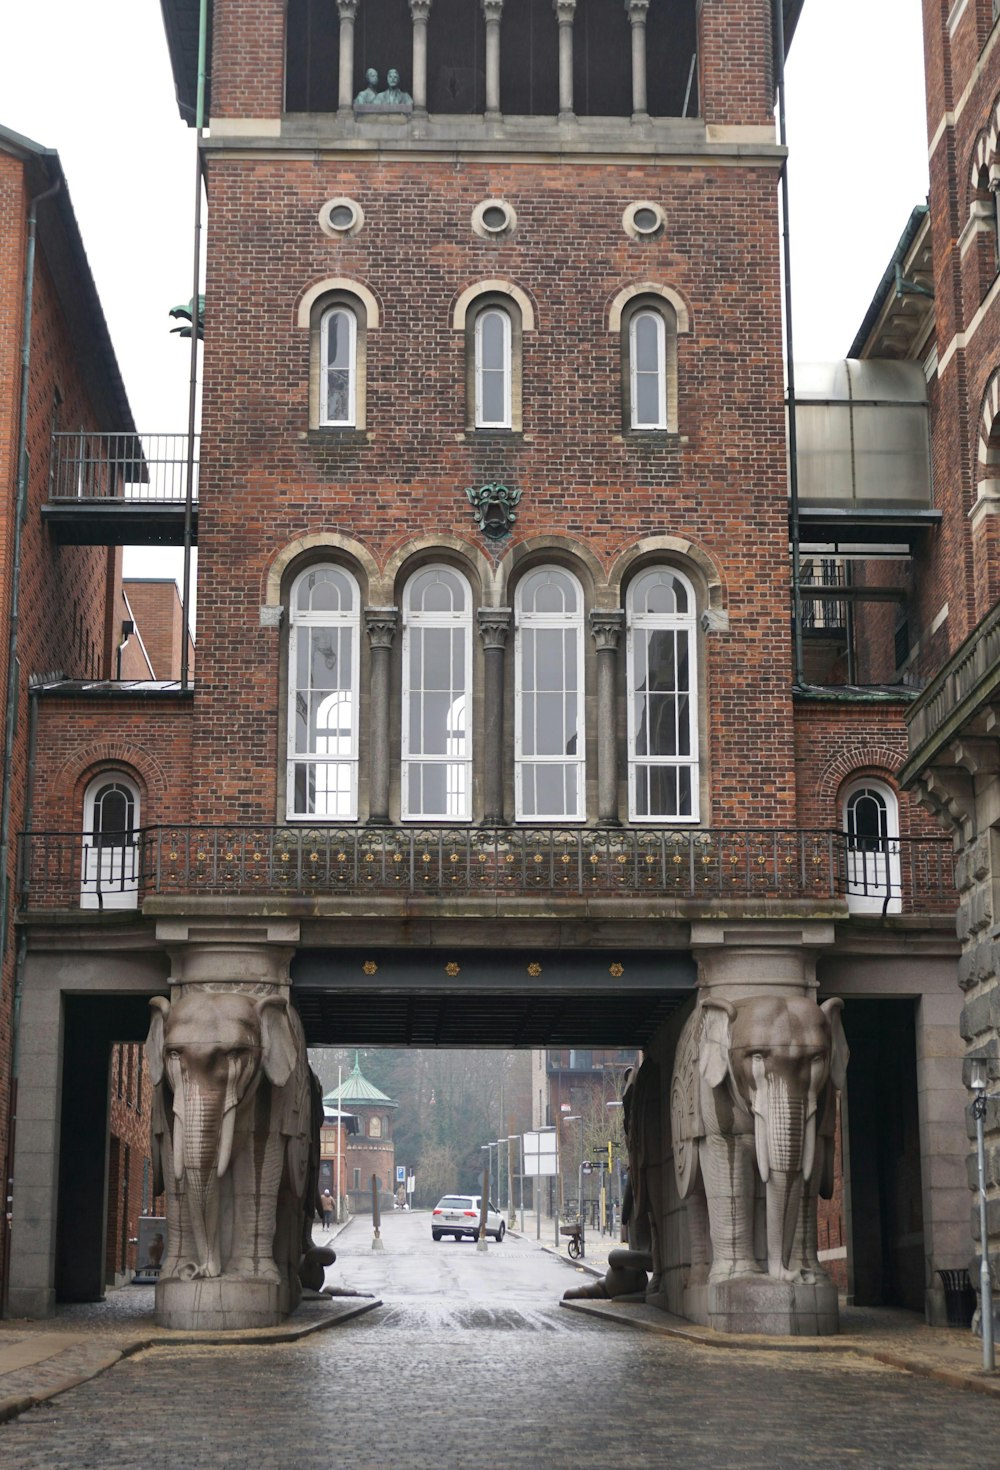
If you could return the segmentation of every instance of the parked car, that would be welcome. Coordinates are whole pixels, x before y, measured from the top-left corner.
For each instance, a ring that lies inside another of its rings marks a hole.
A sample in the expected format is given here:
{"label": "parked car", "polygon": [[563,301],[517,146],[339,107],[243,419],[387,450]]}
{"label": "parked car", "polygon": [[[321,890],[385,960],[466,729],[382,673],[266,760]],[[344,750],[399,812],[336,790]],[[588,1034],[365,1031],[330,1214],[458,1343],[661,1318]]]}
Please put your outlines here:
{"label": "parked car", "polygon": [[[442,1198],[432,1212],[432,1236],[434,1241],[440,1241],[444,1235],[453,1235],[456,1240],[461,1240],[464,1234],[477,1239],[479,1231],[481,1208],[481,1196],[452,1194]],[[505,1223],[492,1201],[487,1201],[486,1234],[493,1237],[498,1243],[503,1240],[506,1230]]]}

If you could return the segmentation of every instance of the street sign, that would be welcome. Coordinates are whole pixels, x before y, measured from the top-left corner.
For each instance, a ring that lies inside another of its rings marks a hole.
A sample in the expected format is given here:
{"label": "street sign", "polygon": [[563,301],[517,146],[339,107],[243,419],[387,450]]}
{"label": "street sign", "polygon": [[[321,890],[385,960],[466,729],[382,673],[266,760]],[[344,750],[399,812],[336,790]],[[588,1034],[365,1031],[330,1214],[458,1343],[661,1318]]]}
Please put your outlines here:
{"label": "street sign", "polygon": [[405,1183],[406,1179],[406,1170],[405,1166],[396,1166],[395,1175],[397,1183]]}
{"label": "street sign", "polygon": [[585,1159],[581,1165],[581,1170],[584,1175],[589,1175],[593,1173],[595,1169],[594,1163]]}
{"label": "street sign", "polygon": [[523,1134],[524,1171],[526,1176],[552,1176],[557,1174],[557,1139],[554,1131],[534,1131]]}

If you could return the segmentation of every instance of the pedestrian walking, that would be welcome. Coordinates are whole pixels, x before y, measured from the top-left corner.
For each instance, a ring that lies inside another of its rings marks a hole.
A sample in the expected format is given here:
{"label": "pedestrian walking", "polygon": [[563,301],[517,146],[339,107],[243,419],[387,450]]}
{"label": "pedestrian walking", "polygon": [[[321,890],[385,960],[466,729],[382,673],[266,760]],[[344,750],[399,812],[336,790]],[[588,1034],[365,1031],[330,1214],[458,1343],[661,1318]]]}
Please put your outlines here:
{"label": "pedestrian walking", "polygon": [[328,1187],[323,1192],[320,1199],[322,1209],[323,1223],[324,1228],[330,1228],[333,1222],[333,1218],[335,1207],[335,1201]]}

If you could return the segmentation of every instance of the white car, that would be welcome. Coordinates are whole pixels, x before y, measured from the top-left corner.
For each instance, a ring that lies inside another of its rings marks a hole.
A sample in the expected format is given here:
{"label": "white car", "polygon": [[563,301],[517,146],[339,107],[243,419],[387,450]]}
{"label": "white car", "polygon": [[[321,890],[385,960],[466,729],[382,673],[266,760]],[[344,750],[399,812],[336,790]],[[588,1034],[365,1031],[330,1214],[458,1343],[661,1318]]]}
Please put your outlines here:
{"label": "white car", "polygon": [[[442,1198],[432,1212],[432,1236],[434,1241],[440,1241],[444,1235],[453,1235],[456,1240],[461,1240],[464,1234],[476,1239],[479,1233],[481,1209],[481,1196],[452,1194]],[[502,1241],[506,1232],[505,1223],[492,1201],[488,1201],[486,1219],[486,1234],[493,1237],[498,1243]]]}

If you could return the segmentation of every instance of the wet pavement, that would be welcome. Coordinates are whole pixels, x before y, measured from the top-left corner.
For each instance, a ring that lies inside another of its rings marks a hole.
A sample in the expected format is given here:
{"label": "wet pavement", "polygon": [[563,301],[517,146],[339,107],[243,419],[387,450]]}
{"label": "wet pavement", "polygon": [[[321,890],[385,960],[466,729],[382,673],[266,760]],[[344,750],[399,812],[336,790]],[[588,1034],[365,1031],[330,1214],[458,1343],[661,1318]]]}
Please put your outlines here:
{"label": "wet pavement", "polygon": [[[371,1251],[371,1226],[355,1220],[337,1242],[338,1261],[327,1277],[339,1286],[377,1291],[384,1304],[369,1314],[297,1341],[242,1347],[179,1346],[165,1341],[0,1427],[0,1464],[45,1470],[239,1466],[244,1470],[292,1464],[305,1470],[381,1470],[397,1464],[416,1470],[472,1461],[507,1470],[685,1466],[741,1470],[859,1466],[866,1470],[985,1470],[1000,1463],[1000,1401],[906,1374],[854,1352],[803,1352],[788,1348],[722,1351],[690,1336],[672,1338],[569,1311],[559,1305],[561,1292],[582,1277],[530,1240],[512,1237],[479,1253],[472,1242],[431,1242],[429,1215],[387,1216],[384,1252]],[[108,1345],[107,1308],[84,1308],[37,1327],[12,1322],[0,1345],[88,1326],[79,1313],[104,1314],[105,1323],[85,1340]],[[145,1322],[136,1307],[129,1325],[126,1332]]]}

